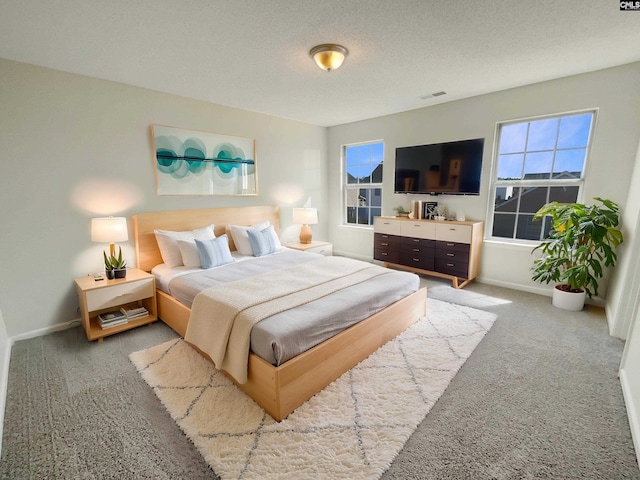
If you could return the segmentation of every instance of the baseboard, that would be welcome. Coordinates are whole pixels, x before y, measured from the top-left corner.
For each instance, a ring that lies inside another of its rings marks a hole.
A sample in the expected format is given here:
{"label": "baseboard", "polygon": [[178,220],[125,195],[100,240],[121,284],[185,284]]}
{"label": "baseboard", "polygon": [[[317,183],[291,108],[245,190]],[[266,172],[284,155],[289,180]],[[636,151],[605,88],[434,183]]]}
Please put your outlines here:
{"label": "baseboard", "polygon": [[13,344],[17,341],[24,340],[41,336],[58,331],[64,330],[72,327],[76,325],[81,323],[81,319],[77,319],[65,322],[35,330],[22,333],[14,336],[10,339]]}
{"label": "baseboard", "polygon": [[640,467],[640,419],[638,416],[640,405],[636,406],[628,383],[625,369],[621,369],[619,372],[619,376],[627,412],[633,441],[637,459],[639,465]]}

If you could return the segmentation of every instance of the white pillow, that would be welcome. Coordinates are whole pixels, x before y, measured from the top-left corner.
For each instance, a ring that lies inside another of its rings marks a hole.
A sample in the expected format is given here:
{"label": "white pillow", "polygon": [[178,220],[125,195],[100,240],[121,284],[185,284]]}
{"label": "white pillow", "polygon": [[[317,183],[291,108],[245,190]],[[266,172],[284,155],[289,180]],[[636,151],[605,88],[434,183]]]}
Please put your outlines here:
{"label": "white pillow", "polygon": [[188,267],[195,268],[200,268],[201,264],[200,255],[196,244],[195,240],[177,240],[177,244],[179,248],[182,260],[183,265]]}
{"label": "white pillow", "polygon": [[196,238],[203,240],[210,240],[215,238],[214,229],[214,224],[209,226],[191,231],[183,231],[179,232],[162,230],[154,230],[156,238],[163,261],[168,267],[175,267],[183,265],[183,259],[176,240],[192,241]]}
{"label": "white pillow", "polygon": [[237,251],[242,255],[251,256],[253,252],[247,231],[251,228],[257,230],[262,230],[266,228],[271,224],[266,220],[250,226],[246,226],[228,225],[227,227],[231,235]]}

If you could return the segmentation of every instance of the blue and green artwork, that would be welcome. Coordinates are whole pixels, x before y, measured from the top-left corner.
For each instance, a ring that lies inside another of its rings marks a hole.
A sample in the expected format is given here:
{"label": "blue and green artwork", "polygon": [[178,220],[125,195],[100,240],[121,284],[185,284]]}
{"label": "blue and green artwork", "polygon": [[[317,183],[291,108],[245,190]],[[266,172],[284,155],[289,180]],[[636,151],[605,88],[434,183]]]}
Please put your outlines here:
{"label": "blue and green artwork", "polygon": [[155,154],[155,167],[158,191],[158,195],[257,195],[257,184],[255,162],[255,144],[254,139],[154,125],[152,131]]}

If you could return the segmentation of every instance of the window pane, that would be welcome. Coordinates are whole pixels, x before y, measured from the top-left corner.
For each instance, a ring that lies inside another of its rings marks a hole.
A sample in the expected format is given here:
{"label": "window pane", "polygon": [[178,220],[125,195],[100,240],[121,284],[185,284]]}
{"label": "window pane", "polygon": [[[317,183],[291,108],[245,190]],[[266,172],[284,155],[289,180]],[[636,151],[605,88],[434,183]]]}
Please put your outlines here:
{"label": "window pane", "polygon": [[523,215],[518,215],[517,226],[516,238],[520,239],[531,240],[541,240],[541,236],[543,224],[542,220],[533,221],[533,215]]}
{"label": "window pane", "polygon": [[502,127],[500,137],[500,145],[499,152],[500,154],[507,153],[522,152],[525,150],[525,146],[527,131],[527,122],[511,125],[506,125]]}
{"label": "window pane", "polygon": [[529,151],[554,149],[556,143],[557,129],[559,120],[554,118],[555,119],[548,119],[535,121],[530,123],[528,140],[527,145],[527,150]]}
{"label": "window pane", "polygon": [[494,216],[493,226],[493,230],[492,234],[496,237],[513,238],[515,222],[516,216],[512,214],[499,214],[495,213]]}
{"label": "window pane", "polygon": [[377,164],[373,164],[372,174],[371,175],[371,179],[372,183],[382,183],[383,173],[383,166],[382,162],[381,162]]}
{"label": "window pane", "polygon": [[350,188],[346,190],[346,205],[349,206],[357,206],[358,198],[358,191],[359,190]]}
{"label": "window pane", "polygon": [[356,208],[354,207],[347,207],[347,223],[354,224],[356,224]]}
{"label": "window pane", "polygon": [[588,143],[591,121],[593,114],[589,113],[575,116],[565,117],[560,120],[560,128],[557,148],[587,147]]}
{"label": "window pane", "polygon": [[371,190],[371,205],[381,207],[382,203],[382,189],[380,188],[376,188]]}
{"label": "window pane", "polygon": [[547,152],[527,153],[525,157],[524,179],[543,179],[550,178],[552,167],[553,155],[553,151]]}
{"label": "window pane", "polygon": [[523,154],[508,154],[508,155],[499,155],[497,178],[501,180],[514,179],[521,179],[522,175],[524,156]]}
{"label": "window pane", "polygon": [[503,213],[506,212],[516,212],[518,207],[518,199],[520,188],[518,187],[497,187],[496,189],[495,204],[494,211]]}
{"label": "window pane", "polygon": [[563,150],[557,151],[554,166],[553,178],[581,178],[586,154],[586,148],[581,149]]}
{"label": "window pane", "polygon": [[346,163],[347,168],[351,166],[356,165],[358,162],[358,151],[357,147],[346,147],[345,151]]}
{"label": "window pane", "polygon": [[371,183],[371,165],[361,165],[357,167],[358,169],[358,183]]}
{"label": "window pane", "polygon": [[360,224],[368,225],[369,223],[369,219],[368,215],[369,213],[369,209],[365,207],[361,207],[357,209],[358,211],[358,216],[357,223]]}
{"label": "window pane", "polygon": [[358,205],[361,206],[368,206],[369,204],[369,190],[367,189],[359,189],[358,198]]}
{"label": "window pane", "polygon": [[523,193],[520,200],[520,206],[519,211],[526,213],[536,213],[541,207],[547,203],[549,187],[546,186],[542,187],[532,187],[524,189]]}
{"label": "window pane", "polygon": [[375,165],[382,164],[383,160],[383,144],[381,143],[376,143],[371,145],[371,162]]}
{"label": "window pane", "polygon": [[363,145],[358,146],[358,163],[361,164],[370,163],[371,159],[371,145],[367,144]]}
{"label": "window pane", "polygon": [[358,167],[354,166],[350,166],[352,167],[347,167],[347,183],[350,184],[354,184],[358,183]]}
{"label": "window pane", "polygon": [[563,187],[551,187],[549,194],[549,202],[555,201],[561,203],[573,203],[577,202],[579,190],[579,186],[567,186]]}

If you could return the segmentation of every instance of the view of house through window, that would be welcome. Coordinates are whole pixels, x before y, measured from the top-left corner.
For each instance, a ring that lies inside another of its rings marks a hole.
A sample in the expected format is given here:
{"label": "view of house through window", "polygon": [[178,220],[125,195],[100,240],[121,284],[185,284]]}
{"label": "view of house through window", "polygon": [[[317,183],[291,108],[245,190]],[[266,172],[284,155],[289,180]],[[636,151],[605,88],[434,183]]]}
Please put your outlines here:
{"label": "view of house through window", "polygon": [[595,112],[578,113],[514,123],[504,123],[499,126],[499,146],[497,154],[494,183],[494,204],[492,233],[493,237],[528,240],[542,240],[550,230],[549,219],[533,222],[533,216],[538,209],[548,202],[572,203],[579,200],[584,179],[584,170]]}
{"label": "view of house through window", "polygon": [[384,146],[382,141],[362,144],[345,146],[343,153],[345,172],[345,224],[366,225],[372,225],[374,216],[381,216],[382,197],[382,173]]}

